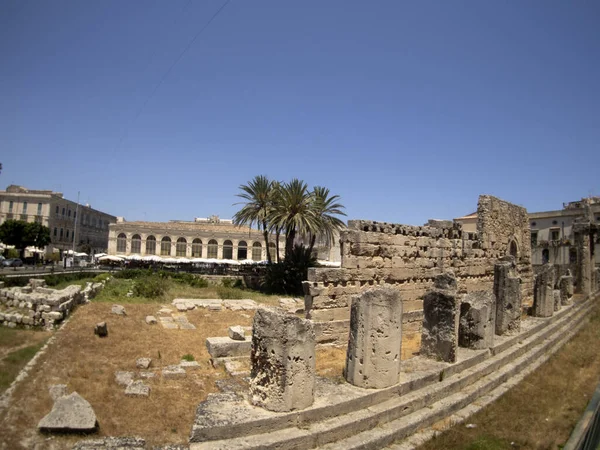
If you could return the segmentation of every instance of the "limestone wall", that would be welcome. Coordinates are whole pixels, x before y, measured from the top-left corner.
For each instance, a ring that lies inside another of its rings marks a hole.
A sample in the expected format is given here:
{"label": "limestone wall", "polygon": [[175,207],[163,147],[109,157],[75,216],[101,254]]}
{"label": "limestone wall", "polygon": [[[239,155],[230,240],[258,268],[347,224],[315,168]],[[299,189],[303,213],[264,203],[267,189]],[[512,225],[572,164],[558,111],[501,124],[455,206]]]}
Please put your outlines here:
{"label": "limestone wall", "polygon": [[304,283],[306,316],[316,322],[315,327],[318,342],[343,344],[347,342],[351,300],[353,296],[374,285],[388,285],[400,291],[403,303],[402,358],[406,359],[419,352],[423,314],[423,295],[433,287],[433,278],[448,269],[452,269],[456,275],[459,293],[493,289],[494,265],[500,257],[509,254],[511,242],[516,244],[518,274],[522,281],[522,296],[524,303],[531,304],[533,300],[533,287],[528,215],[525,209],[490,196],[481,196],[478,205],[478,227],[476,233],[463,232],[461,224],[445,221],[431,221],[425,226],[415,226],[359,220],[349,221],[347,230],[340,234],[342,260],[341,268],[318,268],[309,270],[308,281]]}
{"label": "limestone wall", "polygon": [[100,283],[87,283],[84,289],[77,285],[73,285],[61,290],[57,290],[46,287],[43,280],[31,279],[29,285],[22,287],[3,288],[3,283],[0,283],[0,325],[11,327],[23,326],[28,328],[37,327],[52,328],[68,316],[75,306],[86,302],[95,296],[104,285]]}

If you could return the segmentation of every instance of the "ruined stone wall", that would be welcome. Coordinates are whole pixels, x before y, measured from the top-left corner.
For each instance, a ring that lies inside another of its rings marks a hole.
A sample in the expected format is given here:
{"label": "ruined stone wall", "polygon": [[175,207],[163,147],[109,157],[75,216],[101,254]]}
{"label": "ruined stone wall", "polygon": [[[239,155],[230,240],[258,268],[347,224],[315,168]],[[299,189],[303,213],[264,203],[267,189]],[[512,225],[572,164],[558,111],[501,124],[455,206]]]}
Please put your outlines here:
{"label": "ruined stone wall", "polygon": [[350,221],[347,229],[340,235],[342,260],[341,269],[319,268],[309,270],[308,281],[304,283],[306,315],[314,321],[318,343],[346,344],[348,337],[348,329],[352,297],[370,287],[377,285],[387,285],[399,290],[403,302],[402,359],[408,358],[419,352],[423,317],[423,297],[433,286],[434,277],[451,268],[456,275],[459,293],[493,289],[494,265],[499,258],[509,253],[511,242],[515,242],[517,249],[517,270],[522,282],[522,297],[525,303],[531,304],[533,299],[533,287],[528,215],[525,209],[490,196],[480,196],[478,209],[479,219],[477,233],[463,232],[461,225],[447,221],[432,221],[426,226],[412,226],[360,220]]}
{"label": "ruined stone wall", "polygon": [[40,279],[31,279],[29,285],[22,287],[3,288],[3,283],[0,283],[0,325],[12,327],[22,326],[26,328],[37,327],[52,328],[66,318],[73,309],[79,304],[87,302],[97,294],[103,286],[103,283],[87,283],[85,289],[77,285],[69,286],[61,290],[57,290],[46,287],[44,281]]}

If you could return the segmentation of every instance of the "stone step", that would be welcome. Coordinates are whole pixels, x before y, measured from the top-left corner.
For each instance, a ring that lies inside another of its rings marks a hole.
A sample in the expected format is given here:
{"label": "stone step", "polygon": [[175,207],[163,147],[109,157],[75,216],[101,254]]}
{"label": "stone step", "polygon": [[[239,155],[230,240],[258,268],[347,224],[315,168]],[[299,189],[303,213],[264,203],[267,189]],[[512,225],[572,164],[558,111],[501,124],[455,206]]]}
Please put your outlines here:
{"label": "stone step", "polygon": [[[380,424],[389,422],[410,414],[416,414],[425,407],[478,383],[480,379],[492,375],[527,354],[526,361],[541,353],[533,350],[551,335],[556,339],[565,334],[564,328],[583,318],[592,302],[588,302],[564,310],[551,319],[533,320],[529,328],[516,339],[512,336],[503,340],[512,342],[513,346],[497,352],[492,356],[488,351],[471,352],[471,356],[454,365],[439,364],[442,368],[432,370],[396,386],[374,392],[359,390],[363,394],[340,402],[332,401],[327,407],[318,404],[319,394],[315,395],[317,405],[302,411],[280,414],[254,410],[247,420],[234,418],[220,430],[218,424],[213,423],[210,432],[195,424],[190,441],[209,441],[190,445],[192,449],[219,448],[311,448],[341,439],[349,435],[367,431]],[[353,393],[352,386],[344,385],[347,394]],[[506,347],[501,338],[498,346]],[[339,395],[345,398],[344,392]]]}

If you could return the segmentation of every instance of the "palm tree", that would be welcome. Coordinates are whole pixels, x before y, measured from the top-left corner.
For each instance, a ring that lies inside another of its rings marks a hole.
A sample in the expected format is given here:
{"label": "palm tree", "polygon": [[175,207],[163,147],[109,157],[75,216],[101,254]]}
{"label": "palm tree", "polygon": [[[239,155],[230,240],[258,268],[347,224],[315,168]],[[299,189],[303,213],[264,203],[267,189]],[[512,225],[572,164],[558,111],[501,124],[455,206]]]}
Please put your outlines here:
{"label": "palm tree", "polygon": [[310,238],[309,250],[311,254],[318,234],[322,235],[325,239],[328,245],[332,242],[336,231],[338,231],[345,226],[344,222],[335,216],[340,215],[345,216],[346,214],[341,210],[345,208],[339,201],[341,196],[337,195],[331,196],[329,189],[319,186],[314,187],[312,195],[313,199],[313,203],[312,207],[316,216],[318,225],[316,233],[311,233]]}
{"label": "palm tree", "polygon": [[270,218],[272,226],[279,227],[286,232],[286,244],[285,251],[286,259],[292,252],[295,238],[298,234],[303,235],[307,235],[318,231],[319,222],[313,207],[313,194],[309,191],[306,183],[294,178],[291,182],[283,184],[278,192]]}
{"label": "palm tree", "polygon": [[263,175],[258,175],[246,185],[240,185],[240,188],[243,192],[237,196],[247,201],[239,212],[237,212],[233,217],[234,224],[239,226],[243,225],[247,225],[251,228],[253,224],[256,224],[258,229],[262,230],[265,242],[268,263],[272,263],[269,246],[269,216],[272,208],[273,186],[273,182]]}

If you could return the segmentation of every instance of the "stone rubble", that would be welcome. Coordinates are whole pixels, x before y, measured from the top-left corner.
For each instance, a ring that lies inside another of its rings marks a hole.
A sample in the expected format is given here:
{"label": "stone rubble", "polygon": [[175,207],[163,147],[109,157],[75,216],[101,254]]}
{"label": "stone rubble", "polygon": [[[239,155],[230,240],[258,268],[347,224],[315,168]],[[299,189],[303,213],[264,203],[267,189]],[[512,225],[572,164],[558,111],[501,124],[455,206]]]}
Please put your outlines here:
{"label": "stone rubble", "polygon": [[157,324],[157,320],[155,316],[149,315],[150,316],[146,316],[145,320],[146,324],[152,325],[153,324]]}
{"label": "stone rubble", "polygon": [[494,293],[487,291],[475,291],[464,296],[460,306],[459,337],[459,346],[474,349],[486,349],[493,346],[495,330],[495,319],[496,307]]}
{"label": "stone rubble", "polygon": [[124,307],[122,305],[118,305],[116,304],[112,306],[111,313],[118,315],[126,315],[126,311]]}
{"label": "stone rubble", "polygon": [[132,381],[132,382],[128,384],[125,390],[125,395],[130,396],[139,396],[148,397],[151,389],[150,386],[145,384],[141,380]]}
{"label": "stone rubble", "polygon": [[143,357],[142,358],[138,358],[136,361],[136,368],[141,369],[147,369],[150,367],[152,360],[151,358]]}
{"label": "stone rubble", "polygon": [[554,312],[554,295],[553,291],[554,281],[554,269],[552,265],[546,264],[538,274],[535,279],[534,288],[534,294],[533,315],[537,317],[551,317]]}
{"label": "stone rubble", "polygon": [[228,332],[229,338],[230,338],[237,341],[243,341],[246,339],[245,336],[245,332],[242,326],[231,326],[228,328]]}
{"label": "stone rubble", "polygon": [[108,332],[107,323],[105,322],[100,322],[95,325],[94,332],[94,334],[100,337],[106,337],[108,336]]}

